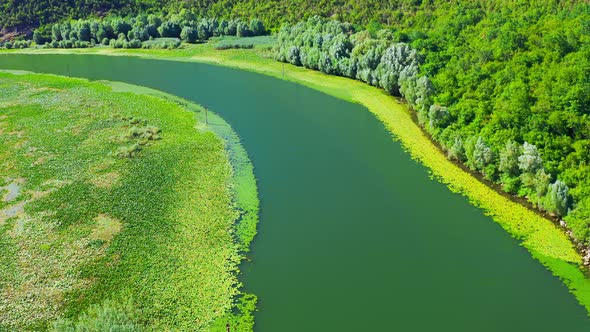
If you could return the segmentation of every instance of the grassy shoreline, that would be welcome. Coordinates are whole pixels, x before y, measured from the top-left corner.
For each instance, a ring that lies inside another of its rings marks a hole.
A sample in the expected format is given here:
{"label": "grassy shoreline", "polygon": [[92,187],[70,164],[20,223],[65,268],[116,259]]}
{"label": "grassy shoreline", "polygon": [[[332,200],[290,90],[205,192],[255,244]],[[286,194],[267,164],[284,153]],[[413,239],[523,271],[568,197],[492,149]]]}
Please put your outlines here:
{"label": "grassy shoreline", "polygon": [[[216,326],[228,322],[242,330],[252,330],[256,297],[239,291],[238,266],[256,231],[258,204],[256,185],[252,165],[232,128],[215,114],[209,113],[211,127],[204,124],[200,106],[157,91],[117,82],[94,82],[51,75],[0,71],[0,82],[7,91],[0,98],[1,131],[0,163],[3,167],[3,182],[20,183],[21,195],[17,193],[14,202],[1,200],[0,209],[14,205],[24,207],[14,218],[0,218],[0,259],[8,270],[0,272],[0,293],[12,294],[0,301],[8,321],[0,319],[0,329],[49,328],[59,318],[55,330],[68,330],[84,319],[112,311],[122,319],[144,325],[146,330],[200,328],[217,331]],[[143,146],[134,156],[117,158],[115,153],[128,146],[128,134],[143,127],[162,129],[159,137]],[[27,294],[37,297],[39,303],[27,303]],[[39,280],[31,290],[31,276]],[[34,272],[27,272],[28,266],[35,267]],[[169,279],[178,280],[175,284],[168,284]],[[46,135],[54,131],[62,135]],[[41,119],[43,126],[35,125]]]}
{"label": "grassy shoreline", "polygon": [[467,197],[472,204],[481,208],[515,238],[539,261],[564,282],[580,303],[590,314],[590,281],[581,268],[582,258],[564,231],[555,226],[553,222],[502,195],[450,161],[441,152],[415,123],[412,118],[412,113],[406,106],[379,89],[351,79],[327,75],[322,73],[273,61],[265,49],[215,51],[211,45],[206,44],[170,51],[93,49],[73,50],[23,50],[10,52],[38,54],[44,53],[93,54],[120,56],[137,56],[176,61],[194,61],[220,65],[259,73],[295,82],[345,100],[363,105],[380,120],[392,134],[394,139],[399,140],[412,158],[420,162],[430,169],[433,178],[447,185],[451,190]]}

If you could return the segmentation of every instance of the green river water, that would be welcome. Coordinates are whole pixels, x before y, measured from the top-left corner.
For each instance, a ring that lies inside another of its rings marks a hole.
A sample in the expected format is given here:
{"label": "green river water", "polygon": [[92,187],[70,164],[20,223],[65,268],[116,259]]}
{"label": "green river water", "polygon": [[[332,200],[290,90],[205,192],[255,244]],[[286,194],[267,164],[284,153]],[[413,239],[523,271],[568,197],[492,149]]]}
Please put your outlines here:
{"label": "green river water", "polygon": [[590,331],[590,319],[565,286],[478,208],[471,206],[465,197],[452,193],[443,185],[429,178],[427,169],[410,158],[379,122],[364,108],[296,84],[253,73],[204,64],[90,55],[1,55],[0,68],[26,70],[88,78],[120,81],[154,88],[195,101],[224,117],[241,137],[255,168],[261,202],[259,231],[249,256],[254,262],[244,264],[241,278],[247,290],[259,296],[259,310],[256,314],[256,331]]}

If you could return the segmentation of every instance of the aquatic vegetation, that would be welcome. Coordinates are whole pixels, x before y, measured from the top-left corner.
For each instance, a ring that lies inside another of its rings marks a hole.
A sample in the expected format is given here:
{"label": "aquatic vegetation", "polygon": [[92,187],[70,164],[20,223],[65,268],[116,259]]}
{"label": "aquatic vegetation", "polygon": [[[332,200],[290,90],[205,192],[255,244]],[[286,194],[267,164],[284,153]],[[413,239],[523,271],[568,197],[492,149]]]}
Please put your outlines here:
{"label": "aquatic vegetation", "polygon": [[[195,128],[200,107],[162,95],[141,94],[121,86],[46,75],[16,75],[0,73],[0,110],[3,132],[0,136],[0,162],[5,183],[1,183],[3,197],[11,198],[0,206],[0,210],[11,212],[0,223],[0,330],[47,329],[58,331],[81,331],[111,328],[123,331],[202,329],[219,320],[240,321],[252,313],[238,309],[246,299],[255,304],[255,297],[238,291],[237,266],[251,239],[240,235],[255,233],[258,203],[251,164],[230,127],[219,122],[223,135],[213,133],[201,123]],[[229,164],[234,159],[240,159],[241,165]],[[252,222],[242,222],[248,215]],[[249,195],[255,199],[240,200]]]}

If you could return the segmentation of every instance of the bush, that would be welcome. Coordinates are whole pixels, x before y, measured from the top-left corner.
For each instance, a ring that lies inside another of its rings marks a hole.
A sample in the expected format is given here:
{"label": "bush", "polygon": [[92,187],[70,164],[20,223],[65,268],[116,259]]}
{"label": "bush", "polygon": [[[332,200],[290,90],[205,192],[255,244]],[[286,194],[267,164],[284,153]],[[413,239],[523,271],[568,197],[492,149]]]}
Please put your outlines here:
{"label": "bush", "polygon": [[262,21],[256,18],[255,18],[251,21],[250,26],[250,31],[251,29],[253,35],[255,36],[259,36],[265,34],[265,29],[264,25]]}
{"label": "bush", "polygon": [[218,50],[237,49],[251,49],[255,46],[253,44],[233,43],[222,43],[224,44],[219,44],[215,46],[215,49]]}
{"label": "bush", "polygon": [[156,38],[151,40],[143,42],[142,47],[142,48],[147,49],[167,49],[178,48],[181,44],[181,43],[180,39],[176,38]]}
{"label": "bush", "polygon": [[130,304],[122,305],[118,304],[113,301],[106,300],[103,304],[91,306],[86,313],[81,316],[77,322],[73,322],[69,320],[60,320],[54,323],[50,331],[55,332],[101,332],[105,331],[120,332],[132,332],[141,331],[140,327],[133,322],[135,314],[133,309]]}
{"label": "bush", "polygon": [[137,143],[127,146],[118,148],[117,153],[116,151],[116,156],[123,159],[126,158],[132,158],[138,155],[141,150],[141,146]]}
{"label": "bush", "polygon": [[40,32],[39,30],[35,30],[33,34],[33,42],[34,40],[35,44],[40,45],[44,44],[47,40]]}
{"label": "bush", "polygon": [[168,38],[178,38],[180,37],[181,29],[179,25],[175,22],[169,21],[165,21],[158,29],[158,33],[159,31],[160,36]]}
{"label": "bush", "polygon": [[246,37],[251,36],[251,32],[246,24],[242,22],[240,22],[237,24],[236,31],[236,35],[239,37]]}
{"label": "bush", "polygon": [[194,43],[197,41],[198,35],[197,31],[194,27],[185,26],[182,30],[180,36],[183,41],[190,43]]}
{"label": "bush", "polygon": [[128,48],[133,49],[140,48],[142,47],[142,43],[141,41],[137,39],[136,39],[131,40],[131,41],[124,44],[124,48]]}

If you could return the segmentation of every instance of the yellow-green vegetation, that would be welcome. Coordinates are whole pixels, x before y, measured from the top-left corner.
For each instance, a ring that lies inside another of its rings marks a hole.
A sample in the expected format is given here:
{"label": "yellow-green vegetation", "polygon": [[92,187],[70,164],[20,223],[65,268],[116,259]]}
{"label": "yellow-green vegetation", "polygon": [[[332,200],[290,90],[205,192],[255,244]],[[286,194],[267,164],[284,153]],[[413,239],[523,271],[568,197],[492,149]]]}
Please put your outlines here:
{"label": "yellow-green vegetation", "polygon": [[240,330],[251,330],[253,323],[251,314],[256,297],[239,292],[238,265],[255,232],[258,202],[252,167],[236,136],[222,119],[209,115],[215,126],[208,127],[197,120],[201,107],[154,91],[121,84],[91,83],[87,81],[48,75],[0,73],[0,274],[0,330],[113,331],[167,330],[176,331],[212,329],[228,322]]}

